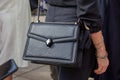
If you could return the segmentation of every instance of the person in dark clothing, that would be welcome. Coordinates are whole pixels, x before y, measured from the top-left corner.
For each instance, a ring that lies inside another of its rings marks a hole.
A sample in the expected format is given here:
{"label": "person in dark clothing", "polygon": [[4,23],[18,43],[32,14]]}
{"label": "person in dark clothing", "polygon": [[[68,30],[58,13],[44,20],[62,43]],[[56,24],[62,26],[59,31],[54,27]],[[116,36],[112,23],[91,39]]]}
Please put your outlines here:
{"label": "person in dark clothing", "polygon": [[[49,5],[46,17],[46,21],[49,22],[77,22],[79,18],[82,21],[90,31],[91,34],[90,35],[94,45],[96,49],[96,55],[93,49],[93,51],[89,50],[85,50],[85,52],[83,56],[83,63],[81,67],[79,68],[71,68],[65,67],[55,66],[56,71],[58,80],[88,80],[88,78],[93,71],[97,74],[101,74],[105,72],[109,64],[109,61],[107,57],[107,53],[104,45],[104,41],[102,36],[101,27],[102,25],[101,18],[98,7],[98,3],[97,0],[47,0],[47,2]],[[94,70],[94,66],[96,65],[95,61],[97,58],[97,63],[98,65],[97,69]]]}
{"label": "person in dark clothing", "polygon": [[[119,37],[120,31],[120,9],[119,11],[120,5],[120,0],[101,0],[100,4],[100,7],[102,11],[102,15],[104,20],[103,20],[104,22],[103,27],[104,25],[103,29],[103,33],[105,42],[106,48],[108,52],[108,57],[110,61],[110,64],[107,70],[104,74],[100,75],[100,79],[98,80],[120,80],[120,63],[119,65],[120,57],[120,35]],[[102,8],[101,6],[102,4],[103,6]]]}
{"label": "person in dark clothing", "polygon": [[38,2],[38,0],[29,0],[30,4],[31,12],[32,15],[37,15]]}
{"label": "person in dark clothing", "polygon": [[30,4],[31,10],[32,12],[33,10],[38,8],[38,0],[30,0]]}
{"label": "person in dark clothing", "polygon": [[[32,15],[37,15],[38,2],[38,0],[30,0],[30,4]],[[47,10],[47,1],[45,0],[40,0],[40,6],[39,6],[41,11],[41,15],[45,15]]]}

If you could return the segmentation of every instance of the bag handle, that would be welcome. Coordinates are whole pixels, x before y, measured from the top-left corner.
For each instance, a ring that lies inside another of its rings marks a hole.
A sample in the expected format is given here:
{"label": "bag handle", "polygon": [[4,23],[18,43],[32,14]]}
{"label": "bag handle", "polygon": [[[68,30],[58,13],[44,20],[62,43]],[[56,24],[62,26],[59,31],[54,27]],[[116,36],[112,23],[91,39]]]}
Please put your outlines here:
{"label": "bag handle", "polygon": [[37,18],[39,24],[40,20],[40,17],[39,19],[40,13],[40,1],[42,0],[38,0],[38,6],[37,13],[38,11],[37,15],[38,19]]}

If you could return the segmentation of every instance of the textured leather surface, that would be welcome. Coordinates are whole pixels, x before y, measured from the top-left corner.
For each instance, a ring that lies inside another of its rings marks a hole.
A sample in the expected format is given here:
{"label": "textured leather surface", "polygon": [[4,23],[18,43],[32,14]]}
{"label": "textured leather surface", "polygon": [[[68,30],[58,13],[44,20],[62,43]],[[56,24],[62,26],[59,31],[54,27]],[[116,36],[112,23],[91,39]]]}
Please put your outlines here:
{"label": "textured leather surface", "polygon": [[18,68],[14,60],[12,59],[11,59],[5,63],[1,65],[0,66],[0,80],[2,80],[16,71],[17,71]]}
{"label": "textured leather surface", "polygon": [[[29,30],[28,35],[27,44],[26,42],[25,52],[23,58],[23,59],[33,61],[33,62],[36,61],[40,63],[46,64],[61,65],[72,65],[76,64],[77,55],[78,55],[77,53],[78,49],[79,33],[80,29],[79,31],[79,26],[74,24],[70,24],[54,23],[32,23]],[[52,44],[51,46],[47,46],[46,40],[51,39]]]}

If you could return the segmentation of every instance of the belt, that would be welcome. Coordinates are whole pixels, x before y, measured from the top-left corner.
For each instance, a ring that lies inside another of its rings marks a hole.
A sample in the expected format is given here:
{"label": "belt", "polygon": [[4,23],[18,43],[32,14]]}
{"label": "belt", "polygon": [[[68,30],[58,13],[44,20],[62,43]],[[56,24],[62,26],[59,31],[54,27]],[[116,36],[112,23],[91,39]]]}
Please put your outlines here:
{"label": "belt", "polygon": [[75,5],[60,5],[50,4],[50,6],[60,7],[71,8],[78,7]]}

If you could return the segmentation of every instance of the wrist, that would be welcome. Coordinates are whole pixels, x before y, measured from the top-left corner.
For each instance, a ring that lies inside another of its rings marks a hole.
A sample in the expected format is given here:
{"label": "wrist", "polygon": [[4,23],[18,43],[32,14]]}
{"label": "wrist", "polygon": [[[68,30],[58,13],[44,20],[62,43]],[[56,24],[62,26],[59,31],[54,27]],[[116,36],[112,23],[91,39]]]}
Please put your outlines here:
{"label": "wrist", "polygon": [[104,59],[108,57],[107,51],[105,50],[101,51],[99,52],[98,50],[96,56],[96,57],[100,59]]}
{"label": "wrist", "polygon": [[108,57],[108,54],[107,54],[100,56],[101,55],[97,56],[99,55],[95,56],[100,59],[104,59]]}

